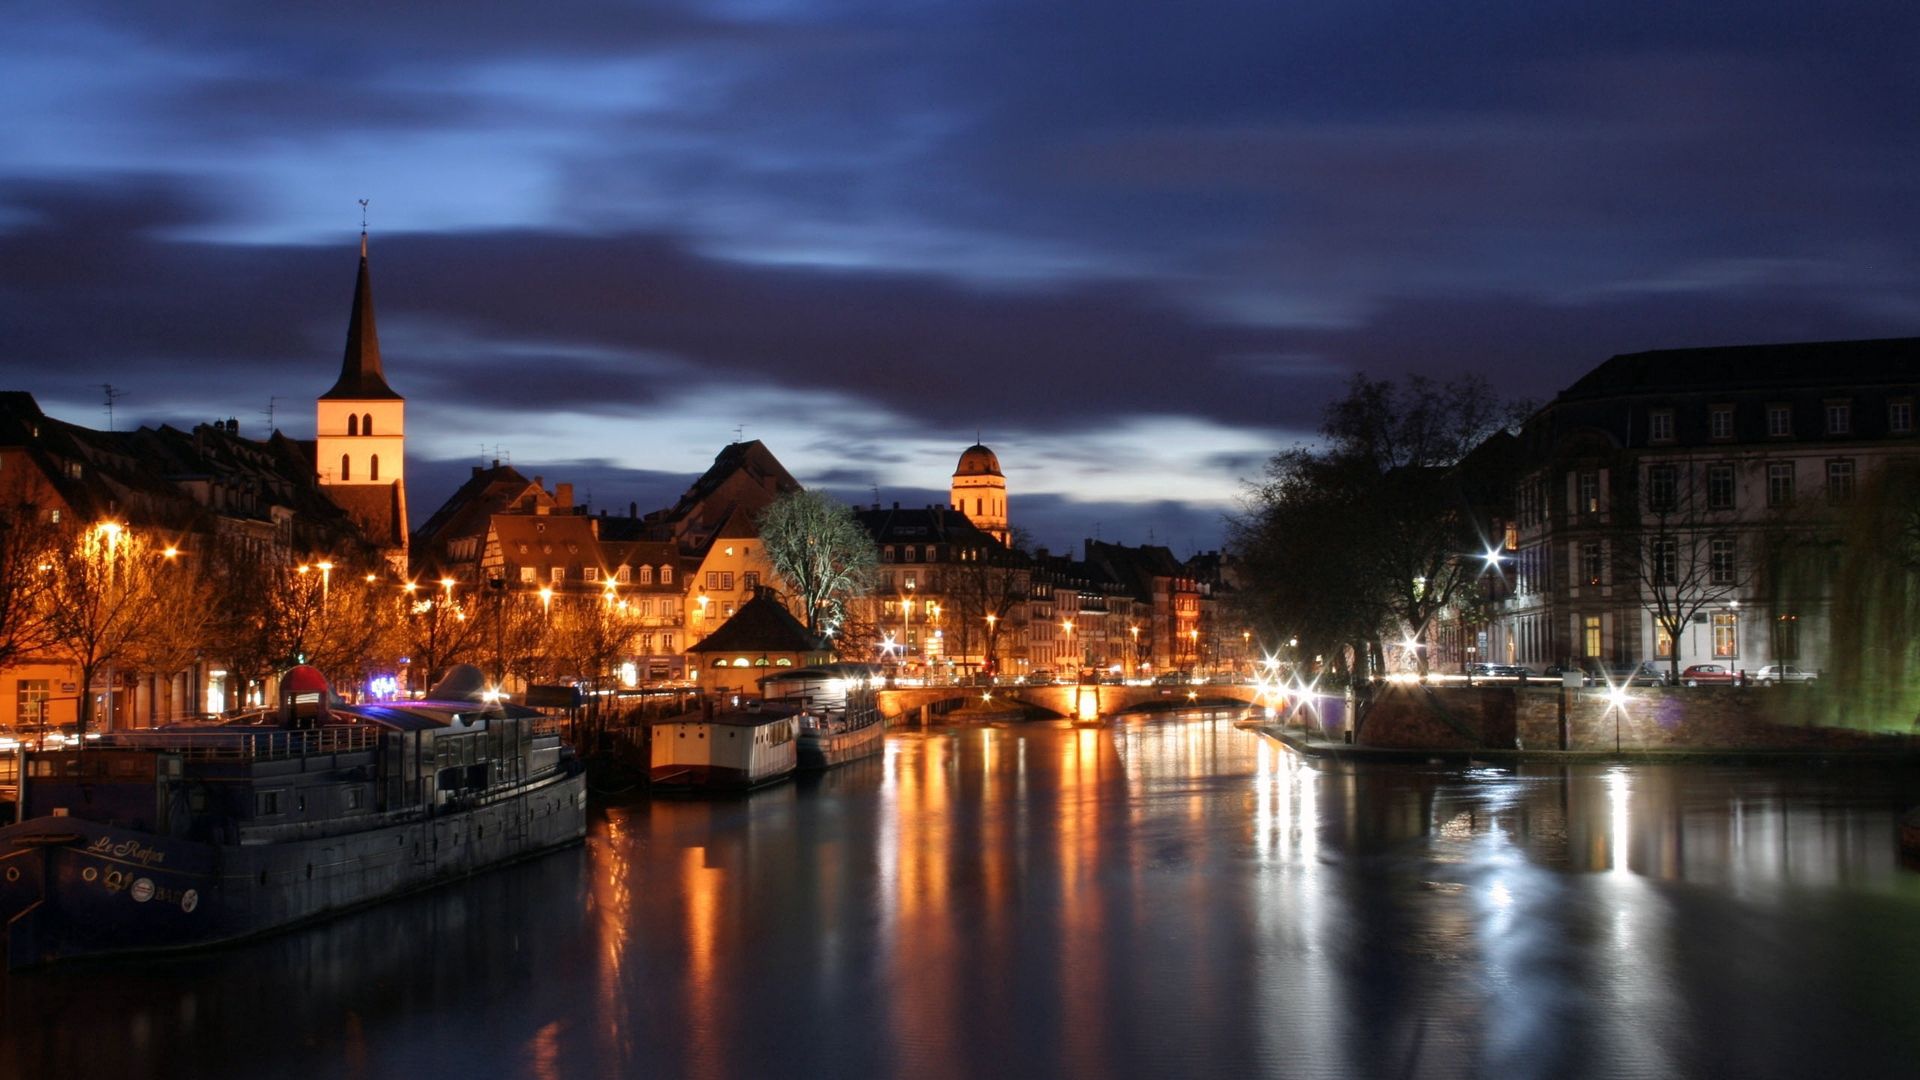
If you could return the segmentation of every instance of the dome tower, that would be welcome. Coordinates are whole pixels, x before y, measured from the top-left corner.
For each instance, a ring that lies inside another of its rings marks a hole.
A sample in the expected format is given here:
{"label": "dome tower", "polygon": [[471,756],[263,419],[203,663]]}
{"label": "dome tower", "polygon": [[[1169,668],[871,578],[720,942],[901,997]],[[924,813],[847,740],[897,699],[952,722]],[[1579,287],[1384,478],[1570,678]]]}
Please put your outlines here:
{"label": "dome tower", "polygon": [[995,453],[985,445],[975,444],[962,453],[952,478],[951,491],[951,505],[968,517],[975,526],[1005,544],[1009,541],[1006,482]]}

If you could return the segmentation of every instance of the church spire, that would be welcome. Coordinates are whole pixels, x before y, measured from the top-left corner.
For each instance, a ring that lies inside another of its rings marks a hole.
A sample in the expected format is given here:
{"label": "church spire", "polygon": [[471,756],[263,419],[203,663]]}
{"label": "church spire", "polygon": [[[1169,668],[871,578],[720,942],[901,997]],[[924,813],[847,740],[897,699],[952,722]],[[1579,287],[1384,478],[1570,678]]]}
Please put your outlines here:
{"label": "church spire", "polygon": [[322,399],[373,400],[400,399],[399,395],[390,388],[384,379],[371,294],[366,234],[363,221],[360,260],[342,370],[339,379]]}

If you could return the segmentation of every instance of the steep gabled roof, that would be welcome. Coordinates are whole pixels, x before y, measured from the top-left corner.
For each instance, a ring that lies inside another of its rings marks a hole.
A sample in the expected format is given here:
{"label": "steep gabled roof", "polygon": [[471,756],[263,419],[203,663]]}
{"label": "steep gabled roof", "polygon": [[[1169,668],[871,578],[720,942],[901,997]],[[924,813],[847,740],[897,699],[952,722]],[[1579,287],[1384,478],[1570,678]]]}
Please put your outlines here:
{"label": "steep gabled roof", "polygon": [[809,634],[804,626],[788,611],[771,590],[762,589],[714,632],[687,651],[697,653],[791,653],[824,652],[829,649],[825,642]]}

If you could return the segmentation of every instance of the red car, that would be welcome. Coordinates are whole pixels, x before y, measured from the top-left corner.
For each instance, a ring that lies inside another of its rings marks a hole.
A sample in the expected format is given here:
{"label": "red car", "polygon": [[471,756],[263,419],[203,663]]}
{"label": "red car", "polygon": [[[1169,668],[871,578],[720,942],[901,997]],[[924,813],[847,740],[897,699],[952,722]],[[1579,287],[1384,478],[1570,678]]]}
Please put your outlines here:
{"label": "red car", "polygon": [[1685,685],[1691,687],[1706,684],[1731,684],[1737,681],[1737,674],[1727,666],[1718,664],[1699,664],[1687,667],[1681,672],[1680,681]]}

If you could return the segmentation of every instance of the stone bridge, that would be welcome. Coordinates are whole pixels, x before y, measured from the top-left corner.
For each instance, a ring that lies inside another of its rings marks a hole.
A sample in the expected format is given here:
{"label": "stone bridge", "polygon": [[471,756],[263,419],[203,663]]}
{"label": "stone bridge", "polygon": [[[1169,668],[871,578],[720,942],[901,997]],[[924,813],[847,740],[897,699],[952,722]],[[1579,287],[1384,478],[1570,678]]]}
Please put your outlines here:
{"label": "stone bridge", "polygon": [[921,719],[963,706],[1019,705],[1035,712],[1079,720],[1089,720],[1142,708],[1182,708],[1258,703],[1261,691],[1254,685],[1129,686],[1087,683],[1038,686],[930,686],[882,690],[877,693],[879,710],[891,721],[903,718]]}

